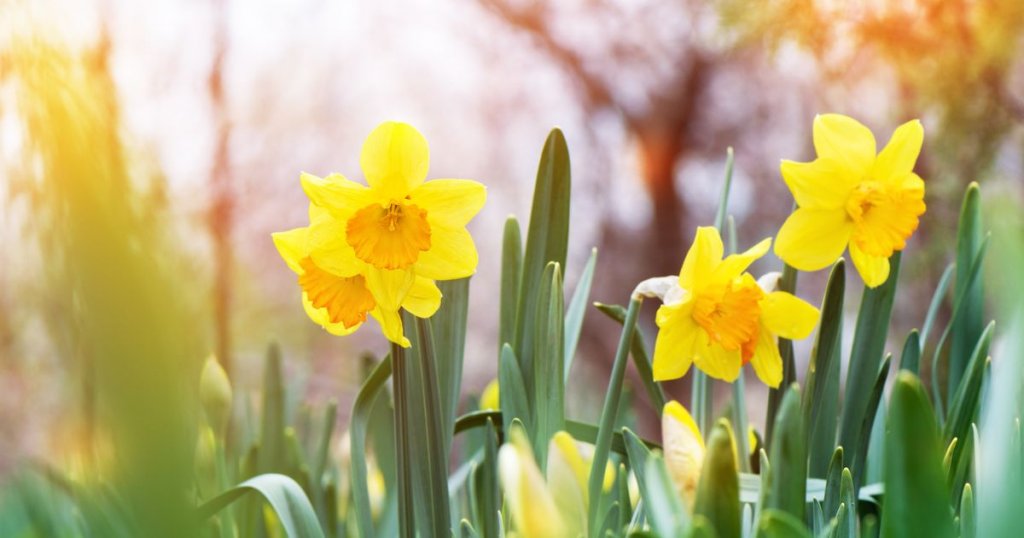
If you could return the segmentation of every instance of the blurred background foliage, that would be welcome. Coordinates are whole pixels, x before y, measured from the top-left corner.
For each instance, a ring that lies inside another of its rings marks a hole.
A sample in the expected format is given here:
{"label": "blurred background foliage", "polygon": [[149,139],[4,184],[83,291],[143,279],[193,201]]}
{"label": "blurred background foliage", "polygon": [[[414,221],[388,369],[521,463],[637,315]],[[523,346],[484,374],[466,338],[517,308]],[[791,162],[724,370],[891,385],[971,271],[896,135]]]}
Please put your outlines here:
{"label": "blurred background foliage", "polygon": [[[966,183],[975,180],[1012,215],[1020,209],[1024,157],[1024,5],[1018,0],[716,0],[572,0],[416,0],[404,3],[239,1],[0,0],[0,235],[5,254],[0,276],[0,478],[29,456],[72,465],[103,435],[149,464],[159,460],[169,482],[185,477],[171,447],[194,442],[194,432],[182,430],[203,358],[216,352],[243,395],[259,391],[263,350],[276,340],[290,359],[283,363],[292,397],[319,404],[338,397],[338,423],[344,425],[362,376],[360,352],[384,353],[383,340],[369,331],[344,339],[330,337],[304,318],[291,274],[275,255],[268,233],[302,223],[306,208],[297,173],[340,171],[358,180],[357,152],[363,135],[383,119],[402,119],[419,127],[432,143],[431,177],[470,177],[489,185],[489,204],[471,226],[482,256],[472,287],[464,389],[475,394],[495,375],[500,234],[507,213],[527,214],[538,144],[554,123],[566,132],[573,157],[573,218],[566,275],[578,275],[593,245],[599,250],[592,297],[621,304],[637,280],[677,269],[694,226],[711,222],[728,145],[736,152],[732,207],[744,245],[774,233],[790,209],[790,197],[778,174],[778,159],[810,160],[810,119],[827,110],[854,115],[881,134],[909,118],[922,117],[927,137],[918,172],[926,179],[928,211],[904,261],[902,289],[891,335],[919,324],[954,246],[954,223]],[[581,379],[607,379],[615,343],[614,321],[589,315],[579,346]],[[596,417],[601,395],[570,388],[570,415]],[[824,271],[801,280],[801,294],[817,302],[827,278]],[[657,413],[645,403],[633,408],[641,434],[655,431]],[[763,408],[766,389],[750,382],[750,409]],[[690,384],[669,386],[681,400]],[[104,407],[103,398],[139,405]]]}

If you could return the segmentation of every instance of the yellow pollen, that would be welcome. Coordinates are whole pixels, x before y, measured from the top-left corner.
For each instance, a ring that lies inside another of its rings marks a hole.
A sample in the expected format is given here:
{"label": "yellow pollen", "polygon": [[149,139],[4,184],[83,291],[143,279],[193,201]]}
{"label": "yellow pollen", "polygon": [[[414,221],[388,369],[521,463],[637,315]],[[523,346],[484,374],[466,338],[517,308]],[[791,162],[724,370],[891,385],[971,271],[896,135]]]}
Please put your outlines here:
{"label": "yellow pollen", "polygon": [[357,211],[348,221],[346,227],[346,237],[348,244],[352,246],[357,258],[378,268],[390,270],[406,268],[416,262],[420,252],[428,250],[431,246],[431,230],[427,218],[427,212],[415,205],[392,202],[385,207],[374,203]]}
{"label": "yellow pollen", "polygon": [[700,294],[696,299],[692,315],[695,322],[704,329],[712,341],[717,343],[729,351],[741,350],[745,363],[752,357],[760,329],[760,302],[765,294],[750,275],[743,275],[726,284]]}
{"label": "yellow pollen", "polygon": [[365,321],[369,311],[377,306],[373,296],[366,287],[365,280],[361,274],[350,277],[340,277],[321,269],[308,256],[299,263],[304,272],[297,278],[300,286],[314,307],[327,309],[331,323],[341,323],[347,329]]}

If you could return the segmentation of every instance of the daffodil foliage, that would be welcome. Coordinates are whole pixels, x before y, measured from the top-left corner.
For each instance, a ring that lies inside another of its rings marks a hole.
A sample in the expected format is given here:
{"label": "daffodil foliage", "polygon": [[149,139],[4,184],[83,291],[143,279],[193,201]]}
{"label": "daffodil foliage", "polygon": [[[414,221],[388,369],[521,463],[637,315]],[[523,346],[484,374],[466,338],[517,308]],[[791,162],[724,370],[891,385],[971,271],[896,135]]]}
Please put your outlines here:
{"label": "daffodil foliage", "polygon": [[[924,182],[914,170],[926,138],[921,121],[903,123],[880,152],[869,129],[846,115],[825,114],[813,119],[814,161],[782,161],[780,175],[797,206],[779,227],[773,238],[742,246],[716,226],[697,226],[690,245],[663,245],[678,255],[680,273],[620,285],[622,305],[597,305],[622,327],[608,376],[596,376],[574,358],[586,320],[606,332],[612,322],[590,316],[590,284],[601,267],[594,252],[585,265],[569,256],[570,160],[565,135],[555,129],[543,146],[525,240],[514,216],[504,227],[501,284],[492,307],[502,322],[493,359],[496,376],[485,388],[460,386],[465,340],[474,329],[466,279],[477,271],[478,253],[466,226],[485,204],[486,187],[469,179],[427,179],[429,156],[425,138],[407,123],[387,122],[370,133],[360,155],[360,176],[302,174],[298,185],[308,197],[308,220],[273,236],[284,270],[293,273],[304,313],[327,332],[344,338],[374,317],[392,351],[367,363],[360,389],[340,422],[336,402],[314,408],[293,406],[284,355],[271,346],[258,396],[244,394],[212,357],[201,371],[193,488],[169,493],[167,498],[195,500],[186,518],[201,536],[574,538],[581,537],[935,537],[1014,536],[1019,533],[1024,471],[1022,362],[1021,289],[1005,284],[992,295],[1010,324],[998,332],[985,316],[982,261],[988,249],[979,187],[969,186],[962,207],[956,250],[931,302],[899,293],[900,265],[916,255],[912,239],[926,208]],[[175,518],[136,511],[131,492],[105,476],[51,471],[18,481],[0,500],[0,536],[140,536],[152,529],[175,529]],[[999,273],[1009,283],[1024,260],[1019,240],[1000,243]],[[707,375],[709,394],[732,399],[691,397],[667,381]],[[889,331],[893,314],[920,316],[920,329],[905,335]],[[823,297],[797,277],[831,267]],[[716,225],[728,221],[728,177]],[[655,327],[638,325],[644,307],[655,314]],[[1003,237],[1020,237],[1021,231],[1002,218]],[[847,283],[845,253],[861,278]],[[758,384],[748,401],[746,380]],[[848,301],[848,287],[862,297]]]}

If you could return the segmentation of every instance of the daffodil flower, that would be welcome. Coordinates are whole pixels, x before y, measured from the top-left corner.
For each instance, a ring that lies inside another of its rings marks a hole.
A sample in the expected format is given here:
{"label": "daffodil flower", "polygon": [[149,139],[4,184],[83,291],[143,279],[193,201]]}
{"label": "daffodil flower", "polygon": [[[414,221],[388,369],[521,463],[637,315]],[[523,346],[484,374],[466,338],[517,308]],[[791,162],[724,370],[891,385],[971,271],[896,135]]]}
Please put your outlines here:
{"label": "daffodil flower", "polygon": [[782,363],[775,338],[802,339],[809,335],[818,321],[819,313],[815,307],[789,293],[764,288],[745,269],[769,250],[771,239],[765,239],[745,252],[723,258],[723,245],[718,231],[712,227],[700,227],[682,266],[679,276],[654,279],[638,286],[638,292],[655,295],[664,300],[655,317],[659,330],[655,345],[653,372],[655,380],[668,380],[683,377],[693,363],[709,376],[731,382],[737,378],[743,365],[751,362],[759,378],[768,386],[777,387],[782,379]]}
{"label": "daffodil flower", "polygon": [[[301,180],[304,190],[314,205],[325,209],[330,217],[312,221],[309,234],[310,259],[318,267],[334,275],[362,275],[362,286],[384,312],[397,311],[419,279],[446,280],[468,277],[474,273],[478,262],[476,247],[465,226],[481,210],[486,198],[486,188],[478,182],[462,179],[440,179],[425,182],[429,160],[428,143],[416,129],[404,123],[386,122],[375,129],[364,143],[359,161],[369,186],[346,179],[338,173],[322,178],[303,173]],[[385,325],[385,332],[392,341],[406,345],[399,326]]]}
{"label": "daffodil flower", "polygon": [[288,266],[297,274],[304,308],[309,318],[332,334],[347,335],[357,330],[366,319],[368,314],[379,322],[385,335],[389,340],[407,347],[410,343],[403,333],[399,308],[404,308],[418,317],[431,317],[440,306],[441,292],[432,280],[414,274],[401,299],[395,299],[393,304],[382,300],[370,290],[366,264],[353,259],[329,268],[320,265],[312,259],[312,228],[334,220],[326,210],[312,204],[309,210],[310,226],[272,234],[276,248]]}
{"label": "daffodil flower", "polygon": [[500,410],[500,391],[498,379],[494,379],[490,381],[481,394],[480,398],[479,409],[482,410]]}
{"label": "daffodil flower", "polygon": [[[514,427],[508,443],[499,451],[499,467],[502,483],[518,536],[527,537],[568,537],[585,536],[587,527],[588,481],[593,461],[594,445],[579,442],[565,431],[556,432],[549,443],[546,473],[542,473],[535,462],[529,442],[522,428]],[[614,465],[609,461],[605,467],[602,487],[605,492],[611,491],[615,484],[616,472]]]}
{"label": "daffodil flower", "polygon": [[925,211],[924,182],[913,170],[923,142],[923,129],[919,121],[913,120],[898,127],[886,147],[876,155],[876,142],[870,130],[852,118],[834,113],[815,117],[812,135],[818,159],[808,163],[782,161],[781,173],[799,208],[784,223],[777,236],[774,252],[789,265],[803,271],[819,270],[832,264],[848,246],[852,262],[868,287],[876,287],[888,280],[890,256],[905,247],[906,241],[918,227],[919,218]]}
{"label": "daffodil flower", "polygon": [[665,465],[678,492],[687,505],[692,509],[706,451],[704,440],[694,420],[687,410],[678,402],[673,400],[666,403],[662,413],[662,439]]}

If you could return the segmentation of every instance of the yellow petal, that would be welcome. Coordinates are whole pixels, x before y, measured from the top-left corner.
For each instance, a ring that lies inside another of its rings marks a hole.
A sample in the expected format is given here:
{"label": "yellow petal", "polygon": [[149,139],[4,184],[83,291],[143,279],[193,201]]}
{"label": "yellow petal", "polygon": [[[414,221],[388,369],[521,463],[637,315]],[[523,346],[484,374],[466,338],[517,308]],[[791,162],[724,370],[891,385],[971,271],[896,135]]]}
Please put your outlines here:
{"label": "yellow petal", "polygon": [[777,389],[783,378],[783,365],[776,338],[767,327],[762,326],[754,351],[751,363],[759,379],[766,385]]}
{"label": "yellow petal", "polygon": [[692,303],[685,303],[674,305],[663,305],[657,310],[656,321],[659,329],[656,339],[653,363],[653,376],[655,381],[661,381],[679,378],[686,374],[692,362],[693,358],[695,341],[702,329],[693,321],[689,313],[692,309]]}
{"label": "yellow petal", "polygon": [[761,319],[764,325],[770,332],[783,338],[793,340],[805,338],[810,335],[817,323],[820,315],[818,309],[810,304],[789,293],[780,291],[774,291],[766,295],[761,302]]}
{"label": "yellow petal", "polygon": [[509,435],[510,440],[499,449],[498,467],[501,484],[516,532],[521,536],[535,538],[563,538],[569,535],[555,501],[533,457],[528,440],[520,428],[513,428]]}
{"label": "yellow petal", "polygon": [[438,179],[426,182],[411,192],[410,197],[411,202],[427,211],[427,217],[432,226],[441,225],[453,228],[463,227],[480,211],[486,200],[486,187],[479,182],[463,179]]}
{"label": "yellow petal", "polygon": [[711,278],[711,274],[721,261],[724,250],[722,241],[718,230],[713,227],[698,227],[695,236],[693,243],[686,255],[680,273],[680,287],[692,291],[700,288],[707,280]]}
{"label": "yellow petal", "polygon": [[715,270],[715,274],[716,278],[722,278],[730,280],[738,276],[745,271],[752,263],[766,254],[771,246],[771,238],[766,238],[743,253],[728,255]]}
{"label": "yellow petal", "polygon": [[877,287],[884,283],[888,278],[890,270],[890,265],[888,257],[867,255],[854,243],[850,243],[850,253],[852,261],[862,278],[866,286],[873,288]]}
{"label": "yellow petal", "polygon": [[350,276],[364,272],[366,264],[357,258],[353,249],[346,241],[346,231],[345,222],[337,219],[325,208],[310,204],[309,213],[311,223],[309,227],[308,248],[309,255],[318,266],[338,276]]}
{"label": "yellow petal", "polygon": [[798,206],[804,208],[838,209],[844,206],[850,193],[854,189],[859,178],[851,174],[845,166],[833,158],[819,158],[809,163],[805,163],[783,160],[780,166],[781,173]]}
{"label": "yellow petal", "polygon": [[403,325],[401,317],[397,310],[384,310],[378,306],[369,313],[381,326],[382,332],[388,340],[401,346],[407,348],[411,346],[411,342],[404,335]]}
{"label": "yellow petal", "polygon": [[382,309],[398,311],[413,285],[415,281],[415,275],[411,269],[391,270],[383,270],[368,266],[365,273],[366,286]]}
{"label": "yellow petal", "polygon": [[478,262],[478,256],[474,241],[468,231],[464,228],[452,228],[444,226],[434,226],[431,232],[431,245],[429,249],[420,253],[419,258],[415,265],[416,273],[425,277],[436,280],[448,280],[469,277],[475,272]]}
{"label": "yellow petal", "polygon": [[795,268],[804,271],[815,271],[831,265],[840,257],[849,240],[853,225],[844,211],[799,208],[787,218],[779,232],[775,244],[775,254],[785,262]]}
{"label": "yellow petal", "polygon": [[662,415],[662,438],[665,464],[672,480],[687,505],[692,506],[699,480],[705,454],[704,441],[694,420],[682,405],[673,400],[665,404]]}
{"label": "yellow petal", "polygon": [[313,204],[331,211],[342,220],[347,219],[350,214],[361,208],[376,202],[374,194],[367,186],[346,179],[343,175],[335,173],[322,178],[306,173],[302,173],[300,179],[304,192]]}
{"label": "yellow petal", "polygon": [[824,114],[816,116],[813,126],[813,136],[814,144],[818,157],[833,159],[847,169],[848,173],[856,177],[865,177],[870,171],[876,156],[876,145],[874,137],[870,130],[858,121],[845,115],[835,114]]}
{"label": "yellow petal", "polygon": [[387,200],[401,200],[425,180],[429,165],[429,151],[426,139],[414,128],[408,124],[388,121],[373,130],[364,143],[360,158],[360,164],[369,186]]}
{"label": "yellow petal", "polygon": [[344,336],[353,333],[361,326],[361,322],[349,327],[347,329],[343,323],[332,323],[327,308],[315,308],[305,293],[302,293],[303,308],[310,319],[322,327],[331,334],[338,336]]}
{"label": "yellow petal", "polygon": [[717,343],[711,340],[707,333],[701,330],[695,348],[694,365],[710,377],[730,382],[735,381],[739,375],[743,363],[741,349],[727,350]]}
{"label": "yellow petal", "polygon": [[291,270],[296,273],[301,274],[302,270],[300,262],[303,258],[307,257],[307,241],[309,229],[305,227],[290,230],[283,232],[277,232],[272,234],[273,242],[279,253]]}
{"label": "yellow petal", "polygon": [[882,181],[896,181],[900,180],[912,172],[922,146],[924,133],[920,120],[912,120],[902,125],[895,130],[889,142],[879,154],[874,164],[872,175],[875,179]]}
{"label": "yellow petal", "polygon": [[500,410],[500,388],[498,379],[493,379],[485,388],[481,394],[479,406],[480,410]]}
{"label": "yellow petal", "polygon": [[402,307],[414,315],[421,318],[428,318],[434,315],[438,309],[440,305],[442,297],[442,293],[432,280],[420,276],[416,276],[412,285],[402,303]]}

